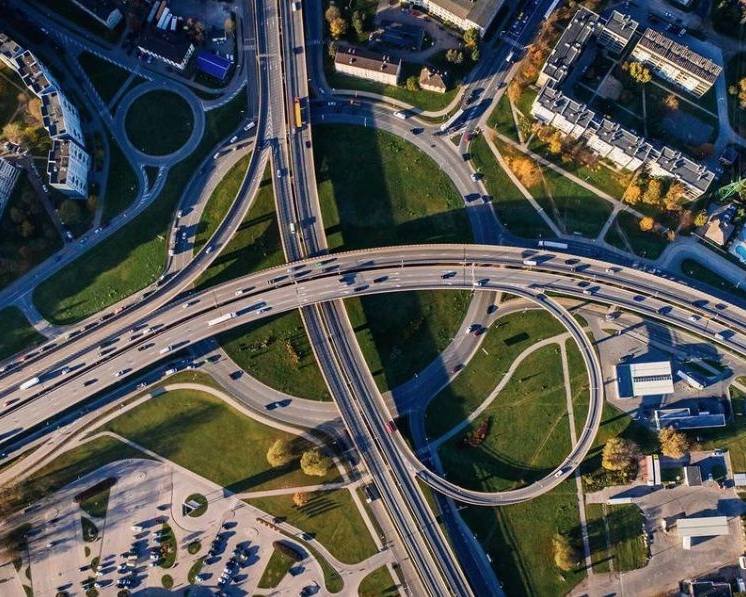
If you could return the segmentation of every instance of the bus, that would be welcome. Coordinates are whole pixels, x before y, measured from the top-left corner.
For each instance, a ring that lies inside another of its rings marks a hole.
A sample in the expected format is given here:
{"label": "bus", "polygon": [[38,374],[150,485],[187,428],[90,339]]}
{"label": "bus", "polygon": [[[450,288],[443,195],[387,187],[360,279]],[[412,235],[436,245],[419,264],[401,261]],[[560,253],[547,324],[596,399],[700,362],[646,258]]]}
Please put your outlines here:
{"label": "bus", "polygon": [[301,102],[300,98],[296,97],[294,99],[294,109],[295,125],[298,129],[302,128],[303,124],[302,114],[301,107]]}

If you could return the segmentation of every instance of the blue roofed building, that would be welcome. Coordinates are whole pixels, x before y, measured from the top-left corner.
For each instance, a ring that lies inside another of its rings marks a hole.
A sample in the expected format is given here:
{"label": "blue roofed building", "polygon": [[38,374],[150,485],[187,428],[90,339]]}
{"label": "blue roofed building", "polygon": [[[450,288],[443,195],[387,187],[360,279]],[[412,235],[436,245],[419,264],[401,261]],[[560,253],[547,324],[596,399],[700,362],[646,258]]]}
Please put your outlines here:
{"label": "blue roofed building", "polygon": [[197,60],[196,65],[199,70],[221,81],[225,79],[232,65],[231,61],[208,51],[200,50],[197,54]]}

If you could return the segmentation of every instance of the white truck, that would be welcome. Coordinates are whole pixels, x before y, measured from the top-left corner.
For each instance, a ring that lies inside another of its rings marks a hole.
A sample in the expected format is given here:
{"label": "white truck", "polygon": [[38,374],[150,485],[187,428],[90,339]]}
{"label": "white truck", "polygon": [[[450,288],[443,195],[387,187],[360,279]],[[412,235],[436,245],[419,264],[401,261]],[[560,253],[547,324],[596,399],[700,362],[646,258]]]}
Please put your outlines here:
{"label": "white truck", "polygon": [[40,382],[40,378],[38,376],[30,379],[20,384],[19,389],[21,390],[25,390],[30,388],[36,385]]}
{"label": "white truck", "polygon": [[213,326],[229,320],[236,317],[236,312],[230,312],[232,313],[225,314],[221,316],[208,321],[208,326]]}

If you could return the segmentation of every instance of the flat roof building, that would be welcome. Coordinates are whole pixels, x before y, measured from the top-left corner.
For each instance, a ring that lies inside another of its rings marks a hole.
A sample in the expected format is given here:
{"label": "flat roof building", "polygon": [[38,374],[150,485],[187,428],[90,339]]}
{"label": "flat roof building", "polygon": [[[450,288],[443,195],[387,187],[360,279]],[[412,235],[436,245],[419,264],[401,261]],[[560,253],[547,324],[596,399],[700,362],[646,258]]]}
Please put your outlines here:
{"label": "flat roof building", "polygon": [[210,52],[203,50],[197,51],[196,65],[199,70],[213,77],[218,80],[223,81],[226,77],[233,63],[227,59]]}
{"label": "flat roof building", "polygon": [[387,55],[378,53],[362,48],[354,46],[344,46],[338,48],[335,55],[334,65],[336,71],[351,76],[370,80],[389,85],[398,85],[402,63],[401,59],[393,59]]}
{"label": "flat roof building", "polygon": [[195,50],[195,46],[182,31],[174,31],[150,27],[141,34],[138,46],[139,50],[181,71],[185,70],[188,63]]}
{"label": "flat roof building", "polygon": [[684,478],[687,486],[702,486],[702,481],[701,472],[699,466],[684,466]]}
{"label": "flat roof building", "polygon": [[658,75],[699,97],[708,91],[722,71],[722,67],[662,34],[648,27],[630,55],[635,59],[652,67]]}
{"label": "flat roof building", "polygon": [[579,58],[586,44],[595,33],[599,18],[597,14],[581,6],[563,32],[547,59],[538,77],[537,84],[542,86],[551,81],[558,85],[564,80],[573,65]]}
{"label": "flat roof building", "polygon": [[29,50],[25,50],[16,58],[17,66],[16,71],[23,81],[26,86],[36,95],[40,97],[57,87],[55,80],[47,70],[36,58]]}
{"label": "flat roof building", "polygon": [[708,220],[704,227],[703,236],[707,239],[722,247],[726,245],[735,230],[735,226],[733,222],[737,209],[735,204],[731,203],[718,206],[709,214]]}
{"label": "flat roof building", "polygon": [[724,413],[717,413],[701,412],[697,414],[692,414],[690,408],[669,408],[663,409],[655,410],[654,417],[655,423],[658,430],[667,427],[685,431],[695,429],[726,427],[726,421]]}
{"label": "flat roof building", "polygon": [[24,50],[22,47],[5,33],[0,33],[0,61],[13,70],[16,71],[18,67],[17,58]]}
{"label": "flat roof building", "polygon": [[614,10],[609,17],[603,24],[599,26],[597,39],[598,43],[604,47],[609,51],[617,54],[621,53],[630,41],[639,24],[628,15],[619,12]]}
{"label": "flat roof building", "polygon": [[676,521],[676,526],[677,534],[682,537],[707,537],[729,535],[730,530],[726,516],[712,516],[710,517],[699,517],[683,518]]}
{"label": "flat roof building", "polygon": [[411,0],[411,5],[423,8],[433,15],[461,30],[476,29],[483,35],[486,31],[503,5],[505,0]]}
{"label": "flat roof building", "polygon": [[673,376],[670,361],[659,361],[655,362],[644,362],[622,363],[617,366],[617,390],[619,398],[624,398],[648,396],[660,396],[674,393]]}
{"label": "flat roof building", "polygon": [[122,19],[122,13],[119,9],[118,4],[115,0],[72,0],[73,3],[90,16],[109,29],[114,29]]}
{"label": "flat roof building", "polygon": [[18,179],[20,172],[20,170],[4,158],[0,158],[0,218],[12,194]]}
{"label": "flat roof building", "polygon": [[49,159],[47,169],[50,185],[64,193],[76,197],[83,198],[87,197],[87,188],[88,175],[91,159],[84,149],[70,139],[53,139],[52,147],[49,153]]}
{"label": "flat roof building", "polygon": [[63,94],[56,90],[54,90],[42,96],[42,104],[41,109],[43,124],[51,138],[62,137],[72,139],[81,146],[85,145],[79,114],[77,109]]}

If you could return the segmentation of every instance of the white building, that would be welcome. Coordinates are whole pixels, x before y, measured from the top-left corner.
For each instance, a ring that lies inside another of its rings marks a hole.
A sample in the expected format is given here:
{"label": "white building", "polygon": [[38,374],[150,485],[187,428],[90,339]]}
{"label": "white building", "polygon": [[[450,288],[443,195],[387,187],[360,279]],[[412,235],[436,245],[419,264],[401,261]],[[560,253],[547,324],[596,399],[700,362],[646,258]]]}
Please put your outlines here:
{"label": "white building", "polygon": [[18,179],[20,172],[21,171],[4,158],[0,158],[0,218],[12,194]]}
{"label": "white building", "polygon": [[4,33],[0,33],[0,61],[13,70],[17,71],[18,65],[17,58],[25,50],[11,38]]}
{"label": "white building", "polygon": [[122,14],[114,0],[72,0],[73,3],[97,21],[109,29],[114,29],[122,19]]}
{"label": "white building", "polygon": [[683,518],[676,521],[676,528],[677,534],[682,537],[683,543],[683,548],[687,550],[691,549],[691,538],[697,538],[730,535],[730,530],[726,516],[713,516],[709,517],[699,517]]}
{"label": "white building", "polygon": [[24,83],[38,98],[58,87],[54,79],[43,64],[37,60],[35,56],[28,50],[24,50],[16,59],[16,68],[14,69],[21,78]]}
{"label": "white building", "polygon": [[52,148],[49,153],[49,159],[47,169],[50,185],[66,194],[83,198],[87,197],[88,183],[88,172],[90,168],[91,159],[88,153],[71,139],[53,139]]}
{"label": "white building", "polygon": [[482,35],[486,31],[503,5],[505,0],[410,0],[411,5],[422,8],[434,16],[458,29],[465,31],[471,29],[477,29]]}
{"label": "white building", "polygon": [[41,108],[43,123],[51,138],[68,138],[73,140],[81,146],[85,147],[85,143],[80,118],[77,108],[61,93],[55,90],[48,93],[42,96],[42,106]]}
{"label": "white building", "polygon": [[616,367],[617,373],[616,385],[618,398],[624,398],[651,396],[661,396],[670,394],[674,392],[672,368],[670,360],[653,362],[621,363]]}
{"label": "white building", "polygon": [[393,59],[386,55],[377,53],[363,48],[351,46],[344,46],[337,49],[334,63],[335,71],[351,76],[394,86],[398,85],[402,63],[401,59]]}

